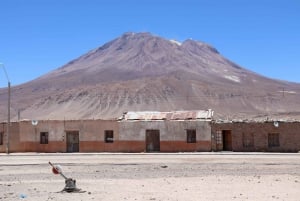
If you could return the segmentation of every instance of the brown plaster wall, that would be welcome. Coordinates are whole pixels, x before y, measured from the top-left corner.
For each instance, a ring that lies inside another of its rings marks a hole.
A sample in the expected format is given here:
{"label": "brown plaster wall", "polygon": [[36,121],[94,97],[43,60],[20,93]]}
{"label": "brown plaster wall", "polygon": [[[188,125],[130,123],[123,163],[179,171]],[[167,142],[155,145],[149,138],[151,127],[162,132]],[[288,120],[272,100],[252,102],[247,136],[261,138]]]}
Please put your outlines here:
{"label": "brown plaster wall", "polygon": [[112,143],[108,143],[97,141],[80,141],[80,152],[117,152],[118,150],[118,146],[119,142],[115,141]]}
{"label": "brown plaster wall", "polygon": [[[145,135],[146,129],[156,129],[160,130],[160,151],[165,152],[190,151],[210,151],[211,147],[210,136],[211,130],[209,122],[193,121],[169,121],[125,122],[97,120],[70,120],[66,121],[54,120],[47,120],[43,121],[39,121],[36,126],[32,125],[31,121],[26,121],[16,122],[11,125],[11,152],[67,152],[66,131],[78,131],[79,135],[79,152],[145,152],[146,148],[146,137]],[[196,129],[197,141],[196,143],[186,143],[186,129]],[[105,143],[104,138],[105,130],[114,130],[114,143]],[[48,144],[40,144],[40,132],[48,132]],[[0,147],[1,152],[5,152],[5,144]],[[6,124],[3,124],[4,131],[6,131]]]}
{"label": "brown plaster wall", "polygon": [[[20,142],[19,139],[19,124],[15,122],[11,122],[13,123],[10,123],[9,134],[9,152],[16,152],[21,151],[19,147]],[[0,132],[3,132],[3,143],[4,144],[0,145],[0,152],[6,153],[7,151],[7,125],[6,123],[2,123],[0,127]]]}
{"label": "brown plaster wall", "polygon": [[[233,151],[257,151],[280,152],[296,152],[300,151],[300,122],[279,122],[279,126],[275,127],[273,122],[265,122],[260,123],[212,123],[212,136],[214,136],[212,142],[212,146],[213,150],[218,150],[222,149],[222,145],[217,145],[215,138],[217,130],[231,130],[232,134],[232,145]],[[280,147],[268,147],[268,133],[279,133]],[[254,143],[254,147],[244,147],[243,142],[243,134],[253,134]]]}
{"label": "brown plaster wall", "polygon": [[119,138],[119,134],[118,123],[117,121],[109,120],[75,120],[73,121],[65,121],[64,124],[64,130],[67,131],[79,131],[79,137],[81,142],[88,141],[104,142],[104,134],[105,130],[113,130],[114,132],[114,139],[116,142]]}
{"label": "brown plaster wall", "polygon": [[161,141],[160,144],[160,150],[163,152],[188,152],[207,151],[211,151],[211,142],[209,141],[198,141],[195,143],[188,143],[184,141]]}
{"label": "brown plaster wall", "polygon": [[[216,144],[216,131],[231,130],[232,138],[232,147],[233,151],[263,151],[286,152],[298,152],[300,149],[300,122],[289,123],[287,122],[279,122],[279,127],[275,127],[273,122],[263,123],[215,123],[203,122],[183,121],[163,122],[165,121],[142,122],[124,122],[97,120],[82,120],[78,121],[39,121],[38,126],[33,126],[30,121],[12,122],[10,126],[10,152],[66,152],[66,146],[65,131],[78,131],[80,140],[79,152],[144,152],[146,147],[145,142],[145,135],[146,129],[156,129],[160,130],[160,152],[166,152],[189,151],[212,151],[222,150],[222,144]],[[280,147],[268,147],[268,133],[279,133],[280,139]],[[197,133],[197,143],[186,143],[186,134],[185,129],[196,129]],[[6,122],[0,125],[0,132],[4,132],[4,136],[3,145],[0,145],[0,152],[6,153],[7,136],[6,131]],[[114,143],[104,143],[104,130],[114,130]],[[253,133],[253,147],[244,147],[243,142],[243,134],[250,134]],[[49,144],[40,144],[40,132],[49,132]]]}
{"label": "brown plaster wall", "polygon": [[[145,150],[146,130],[159,130],[160,136],[160,152],[178,152],[211,151],[211,131],[210,122],[204,121],[196,121],[192,120],[190,121],[124,121],[119,123],[120,129],[120,142],[127,141],[140,141],[141,143],[132,146],[138,146],[136,149],[132,148],[132,150],[140,152]],[[187,137],[186,130],[189,129],[196,129],[196,143],[186,143]]]}
{"label": "brown plaster wall", "polygon": [[65,143],[60,141],[61,142],[53,141],[51,142],[48,143],[50,144],[41,144],[38,142],[21,142],[19,145],[21,151],[22,149],[22,152],[40,152],[45,153],[62,152],[66,152],[66,147]]}
{"label": "brown plaster wall", "polygon": [[181,141],[186,142],[186,129],[196,129],[196,137],[197,141],[211,141],[211,131],[210,122],[204,121],[192,121],[194,120],[189,121],[185,121],[121,121],[119,125],[120,129],[120,140],[134,140],[145,141],[145,136],[146,130],[150,130],[152,129],[160,131],[160,141]]}
{"label": "brown plaster wall", "polygon": [[[146,147],[145,142],[141,141],[117,141],[112,143],[108,143],[93,141],[80,141],[80,147],[79,151],[82,152],[145,152]],[[205,141],[194,143],[189,143],[178,141],[179,142],[160,141],[160,152],[187,152],[206,151],[210,151],[211,142]],[[29,142],[22,142],[18,144],[17,149],[13,148],[11,152],[38,152],[45,153],[62,152],[62,153],[66,152],[66,142],[49,142],[49,144],[41,144],[38,142],[33,142],[27,141]],[[5,150],[2,151],[5,152]]]}
{"label": "brown plaster wall", "polygon": [[[70,121],[48,120],[43,121],[38,121],[38,124],[36,126],[32,125],[31,121],[24,121],[11,123],[10,130],[10,152],[66,152],[67,148],[66,136],[66,131],[79,131],[80,151],[84,152],[95,151],[113,151],[115,146],[108,143],[104,143],[104,130],[114,130],[114,140],[118,141],[119,137],[118,126],[117,121],[105,120],[78,120]],[[4,131],[4,140],[3,145],[0,145],[0,152],[6,153],[6,123],[2,123],[0,127],[0,131]],[[49,135],[48,140],[48,144],[40,144],[40,132],[48,132]]]}

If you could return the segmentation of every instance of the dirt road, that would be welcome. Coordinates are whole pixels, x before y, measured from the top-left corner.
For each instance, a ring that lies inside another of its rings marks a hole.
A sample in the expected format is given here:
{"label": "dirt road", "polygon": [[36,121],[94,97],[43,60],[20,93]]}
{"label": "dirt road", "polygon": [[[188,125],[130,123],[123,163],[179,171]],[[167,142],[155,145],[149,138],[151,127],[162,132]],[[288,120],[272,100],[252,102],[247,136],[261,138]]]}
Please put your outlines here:
{"label": "dirt road", "polygon": [[[300,154],[248,153],[240,153],[224,152],[222,153],[189,153],[167,154],[111,154],[105,153],[85,154],[81,153],[75,154],[49,154],[23,153],[6,155],[0,153],[0,200],[31,200],[35,201],[48,200],[85,200],[101,200],[105,201],[114,200],[154,200],[169,201],[223,200],[257,200],[262,201],[275,200],[300,201]],[[64,180],[61,176],[52,174],[48,161],[61,165],[66,176],[76,179],[78,188],[82,189],[84,193],[71,193],[61,192],[65,185]]]}

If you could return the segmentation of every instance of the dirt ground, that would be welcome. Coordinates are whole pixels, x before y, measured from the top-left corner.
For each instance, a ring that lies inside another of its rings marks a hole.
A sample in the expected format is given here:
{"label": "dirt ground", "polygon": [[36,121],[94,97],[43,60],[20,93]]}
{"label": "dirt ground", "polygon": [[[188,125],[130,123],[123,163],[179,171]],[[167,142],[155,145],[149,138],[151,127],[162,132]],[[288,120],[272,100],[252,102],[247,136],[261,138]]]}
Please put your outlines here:
{"label": "dirt ground", "polygon": [[[151,154],[123,154],[101,153],[51,154],[23,153],[6,155],[0,153],[0,200],[27,200],[34,201],[59,200],[63,201],[70,200],[90,200],[115,201],[124,200],[131,201],[135,200],[180,201],[211,200],[215,201],[240,200],[262,201],[275,200],[300,201],[300,153],[289,154],[269,153],[242,153],[222,152],[220,153],[187,153],[167,154],[163,153]],[[73,193],[61,192],[65,185],[63,176],[52,174],[49,162],[62,165],[63,173],[67,176],[76,179],[78,188],[82,189],[82,193]]]}

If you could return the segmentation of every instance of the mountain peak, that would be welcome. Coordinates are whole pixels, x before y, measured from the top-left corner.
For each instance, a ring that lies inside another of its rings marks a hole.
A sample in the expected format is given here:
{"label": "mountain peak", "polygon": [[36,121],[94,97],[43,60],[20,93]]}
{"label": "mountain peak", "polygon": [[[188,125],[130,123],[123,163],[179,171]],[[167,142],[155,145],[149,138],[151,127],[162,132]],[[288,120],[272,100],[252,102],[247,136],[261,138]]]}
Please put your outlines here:
{"label": "mountain peak", "polygon": [[[177,41],[163,38],[152,34],[148,32],[135,33],[133,32],[127,32],[117,38],[106,43],[100,47],[93,50],[70,62],[49,75],[56,76],[60,74],[72,73],[77,72],[80,70],[82,75],[93,77],[98,82],[106,81],[110,77],[111,81],[120,80],[125,80],[140,77],[156,76],[160,75],[169,74],[178,71],[187,71],[196,74],[205,72],[215,74],[216,69],[222,63],[227,66],[228,61],[220,55],[216,49],[206,43],[189,39],[181,43]],[[110,76],[112,72],[114,76]]]}
{"label": "mountain peak", "polygon": [[[21,111],[21,117],[29,119],[65,119],[100,118],[112,118],[120,116],[124,111],[151,110],[163,111],[180,110],[194,110],[212,108],[219,114],[224,116],[236,114],[265,114],[271,111],[278,112],[300,112],[294,108],[299,108],[300,86],[265,78],[240,67],[222,56],[216,49],[206,43],[190,39],[186,40],[181,43],[175,40],[162,38],[147,32],[140,33],[128,32],[115,39],[89,52],[61,67],[33,81],[27,83],[14,89],[14,99],[12,111]],[[294,93],[289,96],[276,92],[283,88]],[[5,99],[0,99],[0,109],[4,109],[6,105]]]}
{"label": "mountain peak", "polygon": [[149,32],[127,32],[123,33],[120,37],[121,38],[136,37],[153,37],[154,35]]}

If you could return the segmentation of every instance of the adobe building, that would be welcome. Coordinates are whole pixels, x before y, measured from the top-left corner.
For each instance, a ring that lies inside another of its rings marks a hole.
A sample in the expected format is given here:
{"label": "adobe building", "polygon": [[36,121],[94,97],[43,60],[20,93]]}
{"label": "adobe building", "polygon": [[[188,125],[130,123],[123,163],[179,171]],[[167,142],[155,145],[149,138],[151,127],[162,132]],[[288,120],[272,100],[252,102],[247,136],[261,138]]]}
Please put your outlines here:
{"label": "adobe building", "polygon": [[119,121],[120,141],[127,142],[129,146],[127,151],[132,152],[186,152],[207,151],[211,151],[211,122],[213,114],[211,110],[204,111],[198,110],[200,111],[186,111],[164,112],[131,112],[125,113]]}
{"label": "adobe building", "polygon": [[123,114],[119,119],[111,120],[49,120],[35,121],[27,120],[16,122],[12,122],[9,127],[9,137],[7,134],[7,123],[5,122],[0,124],[0,153],[23,152],[121,152],[175,152],[226,151],[249,152],[300,152],[300,121],[229,121],[213,120],[213,110],[198,110],[196,111],[154,112],[128,112]]}
{"label": "adobe building", "polygon": [[[111,120],[70,120],[66,121],[56,120],[34,121],[26,120],[25,121],[15,122],[11,123],[9,137],[9,152],[83,152],[104,152],[115,151],[115,144],[109,143],[115,140],[118,141],[118,126],[117,121]],[[3,139],[0,142],[0,152],[7,153],[7,133],[6,122],[0,129],[0,137]]]}
{"label": "adobe building", "polygon": [[117,120],[50,120],[36,121],[26,120],[18,122],[14,122],[10,124],[9,140],[7,134],[7,124],[3,122],[0,131],[0,152],[6,153],[8,148],[8,153],[15,152],[156,152],[201,151],[211,151],[211,129],[210,124],[213,111],[209,110],[207,111],[187,111],[165,112],[131,112],[125,113],[122,117]]}
{"label": "adobe building", "polygon": [[212,127],[212,151],[227,151],[250,152],[300,152],[300,121],[279,121],[267,120],[265,121],[222,121],[214,122],[211,127]]}

